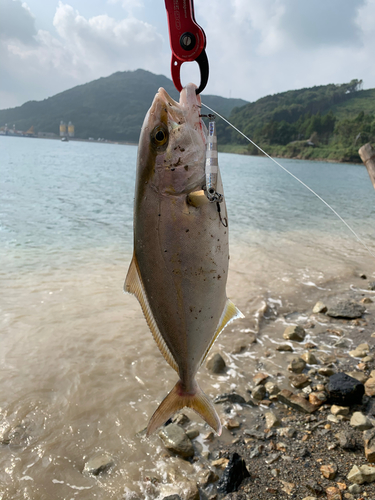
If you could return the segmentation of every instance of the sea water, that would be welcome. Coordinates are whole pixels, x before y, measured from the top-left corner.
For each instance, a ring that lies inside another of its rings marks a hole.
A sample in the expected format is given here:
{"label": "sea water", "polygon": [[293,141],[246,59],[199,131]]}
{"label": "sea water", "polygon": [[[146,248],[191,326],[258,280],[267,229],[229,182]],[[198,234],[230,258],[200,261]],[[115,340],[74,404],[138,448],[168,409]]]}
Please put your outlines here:
{"label": "sea water", "polygon": [[[132,222],[137,146],[8,137],[0,137],[0,425],[0,499],[85,499],[154,498],[161,495],[171,467],[177,467],[181,474],[191,475],[190,464],[164,457],[164,450],[157,435],[146,440],[142,432],[154,410],[176,381],[176,375],[158,352],[135,297],[123,294],[122,288],[132,253]],[[234,323],[221,336],[215,347],[228,354],[229,370],[225,376],[212,376],[203,366],[198,375],[201,386],[211,397],[235,388],[243,388],[260,362],[250,347],[242,356],[229,353],[236,342],[246,345],[249,333],[259,336],[259,344],[276,342],[282,332],[284,320],[265,333],[259,321],[267,308],[281,318],[304,313],[323,294],[333,296],[339,289],[348,289],[362,272],[374,278],[375,261],[339,220],[320,201],[266,158],[220,154],[219,159],[229,216],[231,258],[227,293],[247,317]],[[317,192],[356,230],[371,249],[375,250],[375,194],[364,166],[292,160],[280,160],[286,167]],[[85,462],[103,454],[111,455],[114,465],[109,473],[95,477],[82,474]],[[263,363],[272,363],[272,356]]]}

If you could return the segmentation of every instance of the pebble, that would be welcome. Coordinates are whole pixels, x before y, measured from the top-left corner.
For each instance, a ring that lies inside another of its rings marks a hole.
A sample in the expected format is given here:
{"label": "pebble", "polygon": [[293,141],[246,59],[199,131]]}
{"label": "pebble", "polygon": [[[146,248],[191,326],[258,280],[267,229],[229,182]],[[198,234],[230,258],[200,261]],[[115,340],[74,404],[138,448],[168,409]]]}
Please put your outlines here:
{"label": "pebble", "polygon": [[307,375],[303,374],[295,374],[297,375],[293,375],[289,376],[289,379],[292,385],[296,388],[301,389],[307,386],[311,383],[311,380]]}
{"label": "pebble", "polygon": [[318,500],[317,497],[308,496],[308,497],[303,498],[302,500]]}
{"label": "pebble", "polygon": [[281,480],[280,481],[283,485],[283,487],[281,489],[288,495],[292,495],[293,491],[295,488],[295,484],[293,483],[288,482]]}
{"label": "pebble", "polygon": [[269,377],[269,375],[265,373],[261,372],[258,372],[253,378],[254,385],[257,386],[261,384],[264,384],[265,382]]}
{"label": "pebble", "polygon": [[235,393],[224,393],[215,397],[213,401],[216,404],[224,403],[225,402],[241,404],[246,404],[246,403],[245,399],[241,396]]}
{"label": "pebble", "polygon": [[276,347],[276,350],[280,352],[293,352],[293,347],[288,344],[281,344]]}
{"label": "pebble", "polygon": [[353,357],[365,358],[369,352],[369,345],[366,343],[364,343],[359,345],[358,344],[357,348],[351,351],[349,351],[349,355]]}
{"label": "pebble", "polygon": [[354,465],[347,476],[347,479],[351,482],[359,485],[366,482],[370,483],[375,481],[375,467],[366,465],[358,466]]}
{"label": "pebble", "polygon": [[329,398],[331,404],[336,404],[342,406],[350,406],[361,403],[364,392],[364,385],[355,379],[342,372],[340,372],[331,376],[327,385],[327,390]]}
{"label": "pebble", "polygon": [[373,300],[371,298],[367,297],[366,297],[362,299],[361,298],[361,303],[366,304],[373,303]]}
{"label": "pebble", "polygon": [[318,373],[323,376],[328,377],[329,377],[335,374],[335,369],[331,367],[322,367],[318,369]]}
{"label": "pebble", "polygon": [[227,465],[229,461],[229,459],[225,458],[219,458],[221,459],[213,460],[211,463],[212,466],[222,469],[224,469]]}
{"label": "pebble", "polygon": [[339,431],[336,435],[337,440],[338,439],[340,447],[347,450],[351,450],[355,449],[356,445],[355,437],[353,431],[347,431],[341,430],[343,431]]}
{"label": "pebble", "polygon": [[225,369],[226,368],[226,364],[223,358],[220,353],[214,353],[209,356],[206,362],[206,367],[211,373],[216,374],[222,373]]}
{"label": "pebble", "polygon": [[313,308],[312,312],[315,314],[323,313],[327,312],[327,307],[322,301],[318,301]]}
{"label": "pebble", "polygon": [[375,461],[375,429],[370,429],[372,430],[368,430],[363,433],[363,437],[365,448],[365,456],[369,463],[374,463]]}
{"label": "pebble", "polygon": [[285,427],[277,430],[277,434],[278,433],[280,437],[289,438],[289,439],[293,438],[296,433],[296,429],[295,429],[291,427]]}
{"label": "pebble", "polygon": [[306,333],[303,327],[295,325],[293,326],[288,326],[285,330],[283,334],[283,338],[287,340],[291,340],[301,342],[304,340]]}
{"label": "pebble", "polygon": [[276,383],[272,382],[268,382],[265,384],[265,388],[268,394],[271,396],[277,395],[280,391],[280,389]]}
{"label": "pebble", "polygon": [[163,429],[159,431],[159,435],[162,440],[165,447],[169,450],[185,458],[192,457],[194,454],[194,449],[193,445],[191,441],[188,437],[183,429],[177,424],[172,423],[162,428]]}
{"label": "pebble", "polygon": [[342,500],[342,497],[340,489],[335,487],[328,487],[326,490],[326,492],[327,500]]}
{"label": "pebble", "polygon": [[340,300],[335,304],[329,307],[326,314],[331,317],[343,318],[348,319],[353,319],[360,318],[365,311],[366,307],[351,300],[343,301]]}
{"label": "pebble", "polygon": [[371,377],[364,383],[365,390],[365,394],[368,396],[375,396],[375,378]]}
{"label": "pebble", "polygon": [[84,466],[83,474],[88,474],[96,476],[100,474],[108,471],[114,464],[113,457],[105,453],[97,456],[87,461]]}
{"label": "pebble", "polygon": [[279,401],[295,409],[304,413],[313,413],[318,407],[305,400],[303,397],[293,394],[291,391],[284,389],[277,396]]}
{"label": "pebble", "polygon": [[346,372],[346,374],[362,383],[365,383],[367,379],[367,375],[360,371],[349,371],[351,372]]}
{"label": "pebble", "polygon": [[265,414],[266,426],[269,429],[277,427],[280,427],[281,423],[279,419],[275,413],[271,411]]}
{"label": "pebble", "polygon": [[302,373],[305,367],[306,367],[306,363],[302,358],[298,357],[292,360],[288,366],[288,370],[293,372],[294,373],[298,373],[298,374]]}
{"label": "pebble", "polygon": [[368,285],[368,289],[371,290],[375,290],[375,281],[371,281],[373,282],[369,282]]}
{"label": "pebble", "polygon": [[199,436],[200,432],[198,429],[191,429],[186,431],[186,434],[189,439],[192,440]]}
{"label": "pebble", "polygon": [[333,480],[336,476],[337,472],[338,469],[336,464],[329,464],[327,465],[322,465],[320,468],[320,470],[323,476],[327,479]]}
{"label": "pebble", "polygon": [[254,399],[259,400],[263,400],[266,394],[266,388],[263,386],[265,385],[259,385],[252,389],[251,394]]}
{"label": "pebble", "polygon": [[340,415],[343,416],[347,416],[349,413],[351,408],[347,407],[335,405],[332,405],[330,409],[331,413],[336,416]]}
{"label": "pebble", "polygon": [[354,412],[352,416],[350,421],[350,425],[356,429],[362,431],[367,430],[373,427],[373,426],[369,419],[362,413],[358,411],[359,412]]}
{"label": "pebble", "polygon": [[362,489],[360,485],[356,484],[353,484],[348,487],[348,491],[352,494],[360,494],[362,491]]}
{"label": "pebble", "polygon": [[225,427],[229,430],[231,430],[238,429],[240,426],[241,425],[239,421],[233,418],[229,418],[224,424],[224,428]]}
{"label": "pebble", "polygon": [[316,357],[312,352],[309,351],[302,354],[301,357],[306,363],[310,365],[314,365],[318,363],[318,361]]}
{"label": "pebble", "polygon": [[219,480],[219,476],[213,471],[210,469],[204,469],[206,470],[202,470],[198,475],[198,479],[197,482],[200,487],[207,487],[208,485],[213,483]]}
{"label": "pebble", "polygon": [[320,406],[321,405],[327,401],[327,394],[323,391],[319,392],[313,392],[310,394],[309,395],[309,401],[312,405],[316,405]]}

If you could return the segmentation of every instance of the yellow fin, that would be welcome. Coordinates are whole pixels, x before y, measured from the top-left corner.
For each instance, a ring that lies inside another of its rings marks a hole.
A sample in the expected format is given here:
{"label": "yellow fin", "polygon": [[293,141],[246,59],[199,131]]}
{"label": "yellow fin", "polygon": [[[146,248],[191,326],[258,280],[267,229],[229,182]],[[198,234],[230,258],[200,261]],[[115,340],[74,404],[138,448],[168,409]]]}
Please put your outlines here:
{"label": "yellow fin", "polygon": [[178,373],[178,367],[173,357],[160,332],[153,315],[147,298],[139,271],[138,264],[135,256],[134,255],[128,271],[124,286],[124,291],[131,294],[135,295],[139,302],[148,325],[157,344],[163,356],[170,366]]}
{"label": "yellow fin", "polygon": [[195,390],[194,394],[184,393],[181,381],[178,381],[172,390],[161,403],[151,418],[147,428],[147,436],[151,435],[154,431],[164,424],[175,412],[185,407],[188,407],[192,409],[202,417],[214,430],[219,436],[222,430],[221,423],[214,406],[197,384],[195,386]]}
{"label": "yellow fin", "polygon": [[197,208],[207,204],[210,203],[203,189],[199,191],[195,191],[190,193],[187,197],[187,203],[192,206]]}
{"label": "yellow fin", "polygon": [[220,334],[224,329],[229,324],[236,319],[245,317],[239,309],[235,305],[231,300],[227,299],[227,301],[218,325],[212,340],[209,346],[203,356],[201,360],[200,365],[201,365],[208,354],[213,344]]}

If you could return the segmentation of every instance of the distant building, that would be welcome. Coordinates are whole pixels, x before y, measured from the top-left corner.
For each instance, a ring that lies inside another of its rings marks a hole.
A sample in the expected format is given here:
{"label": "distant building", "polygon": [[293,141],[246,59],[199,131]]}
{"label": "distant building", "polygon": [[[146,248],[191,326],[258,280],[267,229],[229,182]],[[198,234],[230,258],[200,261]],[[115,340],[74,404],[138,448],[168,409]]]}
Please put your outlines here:
{"label": "distant building", "polygon": [[62,121],[60,123],[60,137],[63,137],[67,135],[67,128],[66,124]]}
{"label": "distant building", "polygon": [[74,137],[74,126],[71,121],[69,121],[68,126],[68,136],[70,137]]}

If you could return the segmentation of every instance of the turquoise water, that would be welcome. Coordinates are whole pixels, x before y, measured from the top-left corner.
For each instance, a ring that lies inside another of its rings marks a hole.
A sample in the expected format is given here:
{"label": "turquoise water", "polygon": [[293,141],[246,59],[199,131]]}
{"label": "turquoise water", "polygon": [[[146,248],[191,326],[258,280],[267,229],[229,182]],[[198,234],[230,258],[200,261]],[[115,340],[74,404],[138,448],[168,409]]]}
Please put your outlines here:
{"label": "turquoise water", "polygon": [[[116,254],[126,256],[131,252],[132,236],[133,198],[137,148],[132,146],[78,142],[63,143],[59,141],[0,137],[1,160],[0,165],[0,243],[3,257],[7,252],[7,264],[12,267],[54,265],[78,258],[79,251],[101,249],[104,253],[102,257]],[[253,231],[279,233],[309,229],[328,233],[349,234],[347,229],[320,201],[267,158],[220,154],[220,162],[230,219],[232,240],[253,240]],[[375,194],[364,166],[290,160],[282,160],[282,164],[317,192],[367,239],[373,237],[373,223],[375,216]]]}

